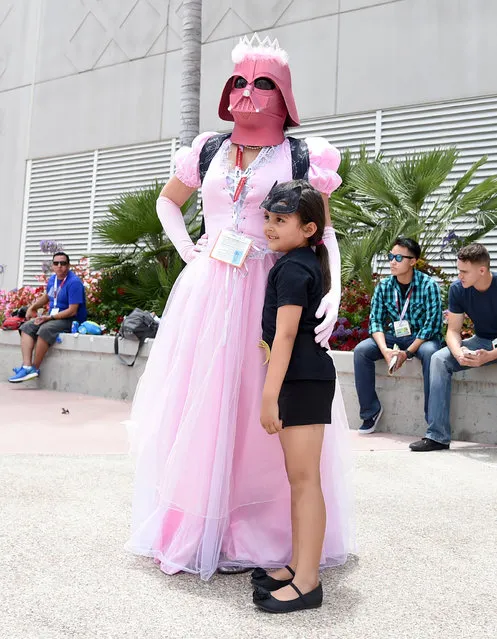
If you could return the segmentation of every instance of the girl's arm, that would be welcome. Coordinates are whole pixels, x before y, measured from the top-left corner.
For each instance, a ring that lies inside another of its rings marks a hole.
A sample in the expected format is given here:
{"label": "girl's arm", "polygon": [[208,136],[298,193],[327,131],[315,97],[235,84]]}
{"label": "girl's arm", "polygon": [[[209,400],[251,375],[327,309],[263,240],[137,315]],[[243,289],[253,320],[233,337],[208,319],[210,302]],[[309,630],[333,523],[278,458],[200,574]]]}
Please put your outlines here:
{"label": "girl's arm", "polygon": [[291,357],[295,340],[297,334],[303,306],[289,305],[278,307],[276,326],[276,332],[272,347],[271,354],[262,397],[261,418],[261,424],[270,435],[282,430],[282,423],[279,417],[278,399]]}

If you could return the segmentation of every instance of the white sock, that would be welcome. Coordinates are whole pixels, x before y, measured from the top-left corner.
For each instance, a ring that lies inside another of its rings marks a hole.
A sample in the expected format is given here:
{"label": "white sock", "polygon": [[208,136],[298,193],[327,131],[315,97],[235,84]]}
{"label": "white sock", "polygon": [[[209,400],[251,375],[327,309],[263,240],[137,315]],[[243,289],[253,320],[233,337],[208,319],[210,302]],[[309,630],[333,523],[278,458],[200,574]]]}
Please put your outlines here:
{"label": "white sock", "polygon": [[23,365],[23,368],[27,370],[28,370],[32,367],[30,366],[29,366]]}

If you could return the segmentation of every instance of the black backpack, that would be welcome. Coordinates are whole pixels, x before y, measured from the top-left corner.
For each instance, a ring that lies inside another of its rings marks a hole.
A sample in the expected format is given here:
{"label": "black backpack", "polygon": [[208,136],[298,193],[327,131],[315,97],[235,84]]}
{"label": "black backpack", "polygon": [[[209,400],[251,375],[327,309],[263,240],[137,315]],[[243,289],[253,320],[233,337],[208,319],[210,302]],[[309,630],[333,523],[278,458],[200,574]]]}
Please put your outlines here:
{"label": "black backpack", "polygon": [[[155,337],[158,329],[159,324],[149,312],[136,308],[127,316],[125,316],[118,332],[115,337],[114,346],[115,353],[123,364],[129,366],[133,366],[146,339]],[[138,348],[132,362],[126,361],[119,353],[119,339],[127,339],[138,340]]]}
{"label": "black backpack", "polygon": [[[298,139],[289,136],[287,138],[290,144],[292,163],[292,179],[307,179],[310,163],[308,146],[304,139]],[[208,139],[200,152],[199,159],[199,172],[201,183],[202,183],[212,160],[224,141],[231,136],[231,133],[215,135]],[[200,237],[205,233],[205,222],[202,216],[202,223],[200,233]]]}

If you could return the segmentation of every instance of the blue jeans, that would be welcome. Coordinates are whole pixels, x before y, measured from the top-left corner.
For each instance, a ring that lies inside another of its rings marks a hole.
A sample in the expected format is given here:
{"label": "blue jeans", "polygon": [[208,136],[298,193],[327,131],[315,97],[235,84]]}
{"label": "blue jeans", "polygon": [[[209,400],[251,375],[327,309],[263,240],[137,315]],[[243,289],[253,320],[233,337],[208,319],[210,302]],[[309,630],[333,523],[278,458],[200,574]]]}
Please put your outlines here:
{"label": "blue jeans", "polygon": [[[440,443],[446,444],[451,442],[450,408],[452,373],[470,369],[472,367],[461,366],[446,346],[433,356],[431,363],[430,401],[429,401],[427,422],[428,426],[426,437]],[[493,347],[491,341],[477,336],[462,341],[462,344],[471,350],[483,349],[491,351]],[[486,363],[486,366],[497,362]]]}
{"label": "blue jeans", "polygon": [[[355,383],[360,406],[360,418],[366,420],[372,417],[379,411],[381,406],[375,388],[375,361],[383,358],[380,350],[373,338],[368,338],[357,345],[354,351],[354,363]],[[430,390],[430,361],[433,354],[440,349],[441,344],[439,340],[430,340],[422,343],[415,355],[422,363],[425,401],[424,405],[425,419],[428,413],[428,401]],[[406,350],[415,340],[415,336],[397,337],[391,334],[385,333],[385,340],[388,347],[392,348],[396,342],[401,350]]]}

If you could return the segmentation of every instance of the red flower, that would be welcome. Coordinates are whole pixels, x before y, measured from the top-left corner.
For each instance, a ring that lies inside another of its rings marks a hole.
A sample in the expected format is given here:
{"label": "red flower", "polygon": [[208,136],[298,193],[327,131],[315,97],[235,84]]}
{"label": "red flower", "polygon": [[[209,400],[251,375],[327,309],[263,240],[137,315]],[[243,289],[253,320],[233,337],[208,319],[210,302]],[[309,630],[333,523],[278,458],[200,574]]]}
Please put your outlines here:
{"label": "red flower", "polygon": [[126,291],[123,287],[118,287],[117,290],[117,294],[120,295],[124,295]]}
{"label": "red flower", "polygon": [[343,346],[343,350],[350,351],[352,351],[355,347],[357,344],[357,340],[356,340],[352,338],[348,338],[344,345]]}

